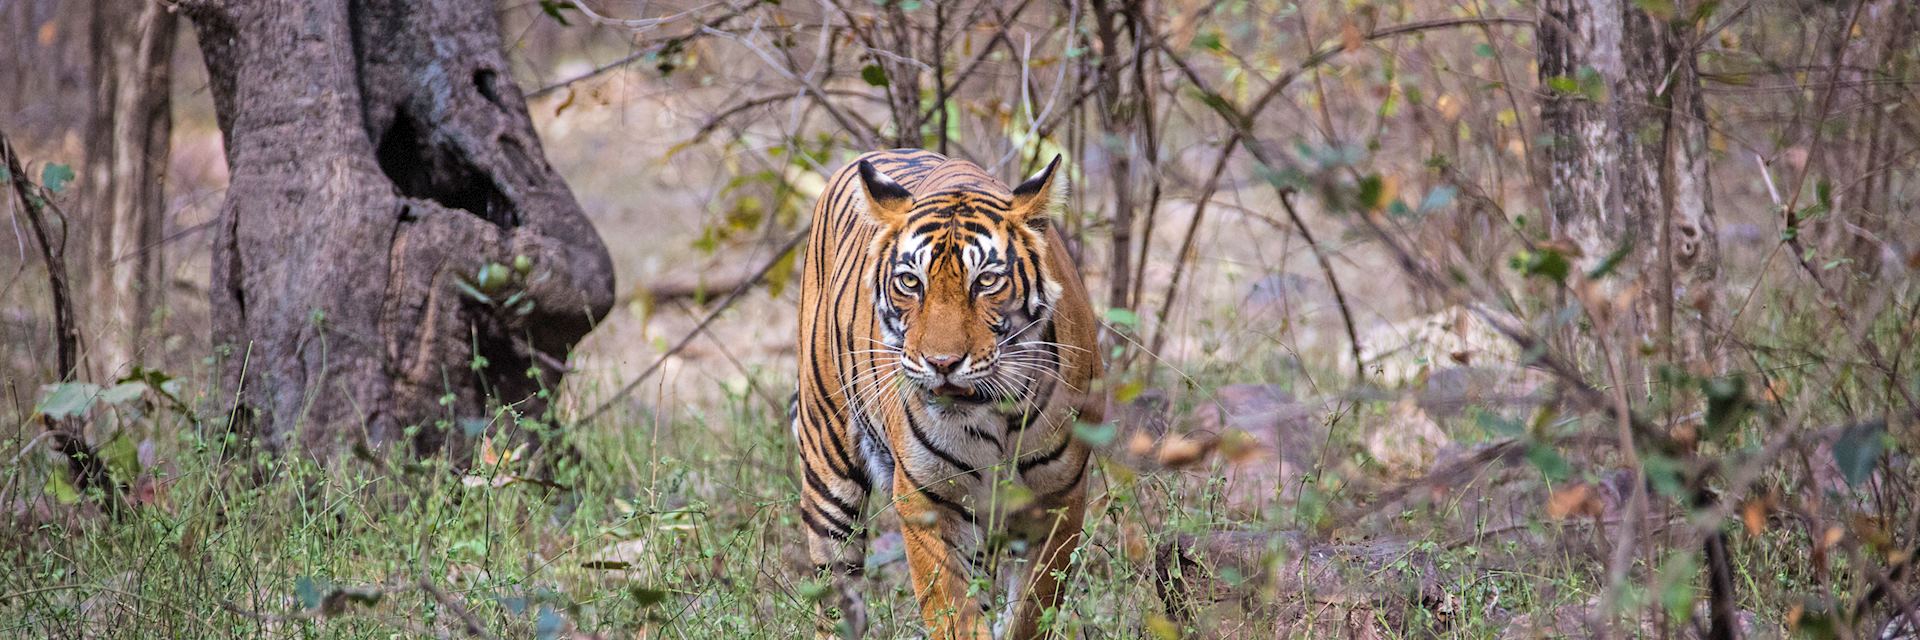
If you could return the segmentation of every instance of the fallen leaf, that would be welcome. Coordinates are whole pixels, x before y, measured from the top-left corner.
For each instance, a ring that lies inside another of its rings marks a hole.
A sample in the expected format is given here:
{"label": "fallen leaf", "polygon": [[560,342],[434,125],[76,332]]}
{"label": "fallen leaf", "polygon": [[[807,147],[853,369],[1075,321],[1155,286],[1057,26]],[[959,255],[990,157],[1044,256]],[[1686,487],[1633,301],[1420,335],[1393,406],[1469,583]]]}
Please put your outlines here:
{"label": "fallen leaf", "polygon": [[1191,438],[1177,434],[1170,434],[1160,446],[1156,459],[1161,466],[1177,469],[1197,463],[1211,450],[1214,441]]}
{"label": "fallen leaf", "polygon": [[1130,455],[1137,458],[1147,458],[1153,451],[1156,441],[1149,435],[1142,431],[1134,431],[1128,439],[1127,450]]}
{"label": "fallen leaf", "polygon": [[1553,492],[1549,497],[1546,510],[1551,519],[1562,520],[1572,517],[1599,517],[1603,511],[1603,506],[1592,486],[1584,483],[1574,483],[1563,487]]}
{"label": "fallen leaf", "polygon": [[1765,531],[1767,518],[1772,508],[1771,501],[1763,497],[1755,497],[1747,500],[1742,506],[1742,521],[1749,535],[1759,535]]}

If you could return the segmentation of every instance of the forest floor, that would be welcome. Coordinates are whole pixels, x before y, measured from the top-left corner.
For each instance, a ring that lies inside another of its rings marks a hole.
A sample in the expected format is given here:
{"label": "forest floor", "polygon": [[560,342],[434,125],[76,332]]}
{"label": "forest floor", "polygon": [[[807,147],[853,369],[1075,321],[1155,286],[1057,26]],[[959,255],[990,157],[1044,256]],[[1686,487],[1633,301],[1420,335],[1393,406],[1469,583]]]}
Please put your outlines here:
{"label": "forest floor", "polygon": [[[734,272],[770,258],[764,244],[738,242],[710,252],[699,242],[727,213],[718,206],[734,170],[725,151],[677,148],[699,108],[633,97],[561,108],[558,97],[532,104],[551,161],[567,177],[613,253],[623,303],[579,348],[562,396],[573,414],[613,399],[611,412],[562,436],[579,459],[560,463],[488,447],[465,475],[446,462],[391,459],[322,470],[297,460],[226,460],[227,443],[195,424],[225,407],[204,359],[205,236],[183,242],[172,267],[172,334],[160,340],[177,405],[156,391],[92,407],[104,456],[134,479],[129,509],[104,514],[63,485],[31,422],[40,352],[25,340],[5,352],[12,431],[0,433],[6,575],[0,577],[0,637],[557,637],[788,638],[811,632],[824,585],[797,570],[801,530],[784,402],[793,383],[793,288],[750,294],[627,398],[612,393],[652,364],[714,307],[712,299],[649,306],[642,291],[649,281]],[[1519,367],[1519,354],[1465,314],[1417,300],[1376,247],[1334,233],[1331,245],[1376,384],[1355,390],[1339,313],[1306,248],[1257,213],[1272,207],[1251,187],[1222,194],[1234,203],[1209,227],[1161,351],[1131,363],[1160,373],[1127,395],[1118,425],[1089,435],[1106,452],[1093,471],[1091,517],[1058,624],[1074,637],[1582,637],[1602,600],[1631,481],[1610,455],[1520,447],[1531,433],[1576,434],[1580,419],[1561,415],[1552,383]],[[1684,541],[1685,512],[1660,506],[1647,518],[1617,610],[1647,635],[1688,637],[1703,592],[1697,549]],[[1803,533],[1762,523],[1736,532],[1732,553],[1745,637],[1780,637],[1816,581]],[[224,178],[211,119],[189,103],[175,137],[175,229],[197,229],[217,205]],[[890,512],[874,509],[867,590],[874,637],[912,637],[920,628]],[[1816,321],[1762,312],[1750,321],[1791,343],[1819,343]],[[1156,303],[1170,277],[1175,238],[1156,238],[1142,291]],[[43,298],[24,289],[2,304],[15,333],[30,334]],[[1863,500],[1829,459],[1811,460],[1812,476],[1836,500]],[[1161,228],[1183,229],[1192,204],[1169,203]],[[1107,313],[1120,330],[1159,324]],[[1743,431],[1728,441],[1757,447],[1765,434]],[[1194,458],[1190,451],[1217,445],[1220,455]]]}

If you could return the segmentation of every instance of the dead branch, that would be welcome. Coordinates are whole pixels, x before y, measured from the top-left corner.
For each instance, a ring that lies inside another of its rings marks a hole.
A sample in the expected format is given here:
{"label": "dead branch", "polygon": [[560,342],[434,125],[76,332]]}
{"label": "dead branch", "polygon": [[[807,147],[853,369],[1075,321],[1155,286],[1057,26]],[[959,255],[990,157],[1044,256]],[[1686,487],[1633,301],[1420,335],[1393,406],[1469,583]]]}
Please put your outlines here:
{"label": "dead branch", "polygon": [[[69,277],[65,262],[64,222],[66,218],[52,202],[44,188],[30,183],[26,171],[5,134],[0,131],[0,155],[14,192],[26,214],[46,267],[54,310],[58,377],[62,383],[74,381],[78,373],[79,330],[75,319]],[[85,438],[78,420],[58,420],[42,415],[43,423],[52,435],[54,449],[66,457],[69,472],[75,480],[76,488],[82,491],[97,488],[109,494],[107,504],[119,504],[113,498],[116,488],[105,465]],[[53,242],[48,230],[49,219],[62,221],[62,240]]]}

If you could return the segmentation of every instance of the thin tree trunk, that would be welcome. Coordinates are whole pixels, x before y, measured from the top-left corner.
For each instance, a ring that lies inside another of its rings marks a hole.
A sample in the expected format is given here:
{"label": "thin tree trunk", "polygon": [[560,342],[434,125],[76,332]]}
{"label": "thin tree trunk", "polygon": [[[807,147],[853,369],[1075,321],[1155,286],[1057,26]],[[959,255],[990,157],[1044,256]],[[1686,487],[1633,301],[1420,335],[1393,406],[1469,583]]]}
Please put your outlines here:
{"label": "thin tree trunk", "polygon": [[408,445],[424,455],[446,450],[459,463],[480,431],[514,428],[516,417],[551,422],[545,390],[559,385],[567,352],[612,305],[611,258],[569,190],[545,160],[520,91],[506,74],[493,3],[483,0],[208,0],[185,5],[201,37],[233,179],[216,228],[211,292],[215,343],[228,349],[225,374],[241,398],[235,428],[254,435],[271,451],[301,450],[322,459],[363,438],[375,446]]}
{"label": "thin tree trunk", "polygon": [[[1718,254],[1707,162],[1707,133],[1689,27],[1658,21],[1627,0],[1552,0],[1543,4],[1538,51],[1543,93],[1542,122],[1555,141],[1548,151],[1549,175],[1548,204],[1555,235],[1578,248],[1581,268],[1593,267],[1629,242],[1637,257],[1623,262],[1614,282],[1639,282],[1643,294],[1625,320],[1632,337],[1664,344],[1680,329],[1667,320],[1676,313],[1704,321],[1695,311],[1713,309],[1708,296],[1717,276]],[[1707,354],[1685,352],[1668,354],[1677,361],[1697,360]],[[1628,367],[1630,380],[1641,378],[1638,364]],[[1691,348],[1705,348],[1689,337]]]}
{"label": "thin tree trunk", "polygon": [[164,188],[171,130],[170,105],[170,62],[176,38],[175,18],[167,6],[147,0],[100,0],[92,20],[94,90],[92,123],[88,130],[84,194],[78,213],[88,229],[87,314],[92,331],[89,354],[94,370],[112,379],[124,366],[140,362],[138,349],[159,306],[160,282],[164,264],[159,246],[165,218]]}
{"label": "thin tree trunk", "polygon": [[1133,110],[1138,107],[1125,96],[1126,79],[1122,72],[1128,52],[1121,50],[1120,35],[1126,19],[1124,6],[1110,0],[1096,0],[1092,5],[1095,33],[1100,54],[1097,97],[1102,134],[1101,146],[1108,163],[1110,182],[1113,190],[1112,235],[1108,271],[1108,305],[1117,308],[1130,308],[1134,214],[1133,171],[1132,166],[1134,126],[1138,119]]}

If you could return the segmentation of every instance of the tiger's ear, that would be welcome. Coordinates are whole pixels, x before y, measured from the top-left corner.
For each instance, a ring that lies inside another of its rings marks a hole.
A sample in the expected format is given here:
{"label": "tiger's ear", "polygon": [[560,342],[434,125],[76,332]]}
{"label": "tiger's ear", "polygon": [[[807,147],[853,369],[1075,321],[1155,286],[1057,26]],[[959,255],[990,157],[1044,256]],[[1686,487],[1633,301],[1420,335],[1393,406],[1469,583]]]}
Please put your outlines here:
{"label": "tiger's ear", "polygon": [[865,190],[867,215],[873,220],[890,228],[895,228],[904,223],[912,204],[912,196],[906,189],[876,168],[868,160],[861,160],[858,164],[858,171]]}
{"label": "tiger's ear", "polygon": [[1036,231],[1043,231],[1050,225],[1053,218],[1063,210],[1068,200],[1068,179],[1055,179],[1062,157],[1056,154],[1050,163],[1043,169],[1023,182],[1013,190],[1012,216]]}

